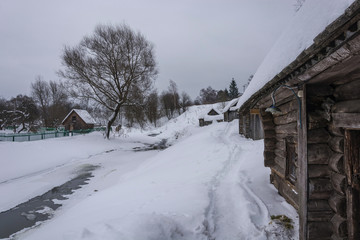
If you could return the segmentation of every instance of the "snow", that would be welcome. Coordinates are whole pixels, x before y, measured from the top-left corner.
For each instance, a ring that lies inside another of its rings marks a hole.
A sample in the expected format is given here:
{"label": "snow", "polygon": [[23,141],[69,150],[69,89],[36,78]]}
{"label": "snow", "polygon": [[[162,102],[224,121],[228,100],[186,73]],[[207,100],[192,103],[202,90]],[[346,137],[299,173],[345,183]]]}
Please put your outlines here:
{"label": "snow", "polygon": [[80,109],[74,109],[72,110],[71,110],[69,114],[66,116],[62,122],[63,122],[68,118],[70,114],[74,111],[79,115],[86,124],[96,124],[96,122],[92,116],[90,115],[88,111]]}
{"label": "snow", "polygon": [[[131,240],[156,239],[184,239],[188,240],[219,239],[297,239],[298,217],[296,211],[278,194],[276,189],[269,182],[270,169],[263,167],[263,141],[256,141],[245,139],[238,134],[238,122],[219,123],[204,127],[198,127],[198,116],[210,106],[193,106],[183,114],[159,128],[147,131],[124,129],[120,136],[114,135],[107,141],[99,132],[81,136],[20,143],[0,142],[1,163],[0,176],[0,212],[8,209],[65,182],[78,174],[89,164],[99,166],[93,173],[94,177],[90,179],[89,183],[68,196],[68,200],[60,201],[64,205],[54,212],[51,219],[16,234],[16,239],[127,239]],[[294,231],[287,230],[279,224],[271,223],[270,215],[284,214],[294,220]],[[133,147],[142,147],[162,140],[167,138],[169,146],[166,150],[140,151],[133,151]],[[52,212],[50,208],[42,210]]]}
{"label": "snow", "polygon": [[229,110],[230,108],[230,111],[233,111],[235,106],[236,106],[237,102],[238,102],[239,98],[235,98],[235,99],[230,100],[226,105],[222,111],[223,113]]}
{"label": "snow", "polygon": [[313,39],[324,30],[331,23],[344,13],[347,8],[355,1],[353,0],[307,0],[300,9],[271,49],[256,72],[248,87],[239,101],[237,105],[238,109],[254,94],[292,62],[296,59],[299,54],[313,44]]}

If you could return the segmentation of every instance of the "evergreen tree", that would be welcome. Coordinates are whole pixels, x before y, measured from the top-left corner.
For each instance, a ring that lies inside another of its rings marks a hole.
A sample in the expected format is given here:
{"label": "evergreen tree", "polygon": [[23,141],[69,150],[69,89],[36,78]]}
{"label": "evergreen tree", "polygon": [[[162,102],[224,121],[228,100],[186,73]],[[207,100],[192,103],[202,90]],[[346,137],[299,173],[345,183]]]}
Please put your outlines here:
{"label": "evergreen tree", "polygon": [[236,83],[234,79],[233,77],[229,87],[229,95],[230,99],[233,99],[239,97],[239,91]]}

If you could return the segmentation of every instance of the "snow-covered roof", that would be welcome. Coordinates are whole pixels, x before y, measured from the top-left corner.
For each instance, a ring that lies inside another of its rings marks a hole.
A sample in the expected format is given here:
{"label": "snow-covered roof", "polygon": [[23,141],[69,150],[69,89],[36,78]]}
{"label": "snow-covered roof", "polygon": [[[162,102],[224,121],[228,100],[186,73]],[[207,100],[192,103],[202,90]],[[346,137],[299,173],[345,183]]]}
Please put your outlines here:
{"label": "snow-covered roof", "polygon": [[240,98],[236,98],[231,100],[226,104],[226,105],[223,110],[223,113],[229,110],[229,108],[231,112],[232,111],[236,110],[235,107],[236,109],[236,105],[239,99]]}
{"label": "snow-covered roof", "polygon": [[291,63],[306,49],[313,45],[315,37],[325,30],[325,28],[340,16],[345,13],[345,11],[355,0],[309,0],[305,2],[276,42],[259,67],[248,87],[237,103],[237,108],[239,108],[253,95],[263,87],[286,67]]}
{"label": "snow-covered roof", "polygon": [[77,113],[82,120],[87,124],[96,124],[96,122],[92,116],[90,115],[88,111],[80,109],[72,109],[69,113],[64,119],[62,122],[64,122],[70,115],[73,111]]}

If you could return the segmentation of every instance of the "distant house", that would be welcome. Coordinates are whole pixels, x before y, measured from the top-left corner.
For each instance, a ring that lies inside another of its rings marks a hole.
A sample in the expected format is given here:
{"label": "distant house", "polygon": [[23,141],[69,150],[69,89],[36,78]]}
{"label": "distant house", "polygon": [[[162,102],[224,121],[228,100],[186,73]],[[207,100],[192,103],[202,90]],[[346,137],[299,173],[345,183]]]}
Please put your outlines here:
{"label": "distant house", "polygon": [[299,211],[299,240],[324,239],[339,239],[356,240],[360,239],[360,69],[360,1],[325,0],[327,1],[305,1],[303,7],[297,13],[291,25],[282,35],[259,68],[248,88],[238,103],[240,118],[239,132],[247,137],[251,137],[253,121],[252,114],[259,114],[264,131],[264,164],[271,169],[270,181],[284,198]]}
{"label": "distant house", "polygon": [[228,103],[223,110],[224,120],[226,122],[230,122],[235,119],[238,119],[239,117],[238,112],[236,106],[238,102],[239,98],[235,98],[228,102]]}
{"label": "distant house", "polygon": [[64,119],[61,124],[64,125],[66,130],[70,131],[84,129],[92,129],[96,123],[94,119],[92,117],[88,112],[89,111],[78,109],[74,109],[70,111],[70,112]]}
{"label": "distant house", "polygon": [[224,120],[223,116],[221,112],[215,108],[211,108],[210,110],[206,111],[206,114],[205,114],[199,118],[199,126],[206,126],[212,124],[214,120],[215,121],[220,122],[224,121]]}

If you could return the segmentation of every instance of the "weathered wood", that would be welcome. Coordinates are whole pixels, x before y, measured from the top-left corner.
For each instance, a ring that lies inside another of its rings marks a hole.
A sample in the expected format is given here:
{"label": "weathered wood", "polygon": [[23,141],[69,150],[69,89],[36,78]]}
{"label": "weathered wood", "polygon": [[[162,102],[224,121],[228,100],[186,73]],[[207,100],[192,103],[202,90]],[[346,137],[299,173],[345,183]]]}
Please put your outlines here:
{"label": "weathered wood", "polygon": [[297,134],[297,123],[289,123],[291,124],[281,125],[277,125],[275,128],[275,132],[278,134],[295,134],[293,135]]}
{"label": "weathered wood", "polygon": [[325,97],[323,96],[329,96],[333,94],[334,90],[331,86],[323,84],[311,84],[313,85],[308,85],[307,93],[308,97],[313,95]]}
{"label": "weathered wood", "polygon": [[309,200],[307,205],[308,207],[308,211],[330,211],[332,210],[330,206],[329,205],[328,200]]}
{"label": "weathered wood", "polygon": [[360,128],[360,113],[332,113],[332,115],[333,123],[335,127],[350,128]]}
{"label": "weathered wood", "polygon": [[346,101],[338,102],[332,107],[332,112],[335,113],[360,113],[360,100],[358,99],[354,100],[350,100]]}
{"label": "weathered wood", "polygon": [[328,143],[328,140],[329,142],[331,136],[330,135],[326,130],[325,128],[320,128],[318,129],[309,130],[308,133],[308,143],[312,144],[313,143]]}
{"label": "weathered wood", "polygon": [[274,159],[275,155],[273,151],[264,151],[263,153],[264,159]]}
{"label": "weathered wood", "polygon": [[337,153],[333,154],[332,154],[329,160],[329,165],[330,169],[338,173],[342,174],[346,173],[344,171],[344,167],[343,154]]}
{"label": "weathered wood", "polygon": [[329,142],[329,145],[331,149],[335,152],[339,153],[343,153],[344,151],[344,138],[342,137],[332,137]]}
{"label": "weathered wood", "polygon": [[332,186],[336,192],[342,195],[346,194],[345,193],[345,189],[346,177],[344,175],[333,172],[331,174],[331,180]]}
{"label": "weathered wood", "polygon": [[331,222],[333,226],[333,230],[334,234],[335,234],[340,237],[345,237],[347,234],[347,224],[346,219],[337,214],[335,214],[331,220]]}
{"label": "weathered wood", "polygon": [[335,191],[331,196],[328,201],[329,205],[334,212],[345,218],[346,218],[346,199],[343,195],[337,194]]}
{"label": "weathered wood", "polygon": [[358,99],[360,96],[360,82],[359,80],[355,80],[346,84],[341,85],[336,88],[334,92],[334,96],[338,99],[336,100],[349,100]]}
{"label": "weathered wood", "polygon": [[266,123],[262,122],[263,126],[263,130],[265,131],[266,130],[273,130],[275,127],[275,125],[272,120],[271,121],[265,122]]}
{"label": "weathered wood", "polygon": [[331,236],[331,240],[348,240],[348,238],[346,237],[339,237],[338,235],[334,234]]}
{"label": "weathered wood", "polygon": [[275,149],[274,152],[276,156],[281,158],[286,159],[286,151],[281,150],[279,149]]}
{"label": "weathered wood", "polygon": [[355,189],[351,188],[351,186],[348,186],[346,191],[347,201],[347,216],[348,222],[347,220],[348,236],[349,240],[356,240],[360,239],[359,224],[360,224],[359,220],[360,216],[360,205],[359,198],[360,192]]}
{"label": "weathered wood", "polygon": [[276,164],[280,166],[282,169],[286,169],[286,158],[284,157],[275,156],[274,160]]}
{"label": "weathered wood", "polygon": [[272,138],[267,138],[265,139],[264,140],[264,150],[267,151],[273,151],[275,148],[277,143],[276,139]]}
{"label": "weathered wood", "polygon": [[[287,98],[294,94],[288,89],[284,88],[282,88],[277,90],[275,95],[275,99],[277,103],[281,101],[286,98]],[[262,106],[266,106],[268,107],[273,104],[272,103],[271,94],[268,94],[260,100],[258,101],[258,105]]]}
{"label": "weathered wood", "polygon": [[277,125],[282,125],[291,123],[296,122],[297,122],[299,116],[297,111],[291,111],[284,115],[276,116],[274,118],[274,123]]}
{"label": "weathered wood", "polygon": [[275,138],[276,136],[275,130],[265,130],[264,133],[264,137],[265,139],[270,138]]}
{"label": "weathered wood", "polygon": [[282,150],[282,151],[286,151],[286,146],[285,139],[281,139],[279,142],[277,139],[276,144],[276,148]]}
{"label": "weathered wood", "polygon": [[323,222],[330,221],[334,215],[332,211],[309,211],[308,214],[308,221],[313,222]]}
{"label": "weathered wood", "polygon": [[308,240],[315,240],[330,239],[330,238],[332,234],[332,226],[328,221],[326,222],[309,222],[307,227],[308,235]]}
{"label": "weathered wood", "polygon": [[308,159],[308,163],[311,164],[328,164],[329,160],[329,157],[331,153],[331,150],[327,144],[308,144],[308,155],[307,153]]}
{"label": "weathered wood", "polygon": [[317,178],[313,179],[309,179],[309,199],[327,199],[330,197],[332,190],[332,188],[331,183],[329,179]]}
{"label": "weathered wood", "polygon": [[310,130],[319,128],[323,128],[327,127],[328,123],[328,122],[325,117],[325,112],[321,111],[316,111],[318,112],[308,112],[307,116],[308,118],[308,129]]}
{"label": "weathered wood", "polygon": [[307,138],[307,121],[306,117],[307,109],[307,91],[308,87],[305,83],[303,90],[303,96],[301,99],[301,114],[302,124],[298,134],[298,141],[299,145],[298,152],[298,172],[300,172],[297,184],[301,187],[297,188],[299,189],[299,230],[300,240],[304,240],[308,234],[307,233],[308,227],[307,229],[307,225],[308,201],[309,203],[308,194],[308,170],[307,145],[308,147]]}
{"label": "weathered wood", "polygon": [[287,114],[288,113],[292,111],[297,111],[298,109],[298,103],[296,99],[295,98],[290,101],[280,105],[280,102],[277,106],[281,111],[282,112],[278,114],[278,116]]}
{"label": "weathered wood", "polygon": [[309,178],[328,178],[330,177],[330,173],[329,169],[327,165],[309,165],[308,168],[308,172]]}
{"label": "weathered wood", "polygon": [[[335,136],[343,137],[344,135],[344,129],[339,127],[336,127],[334,123],[335,122],[331,122],[328,126],[328,129],[329,133]],[[332,113],[332,117],[333,119],[333,115]]]}

